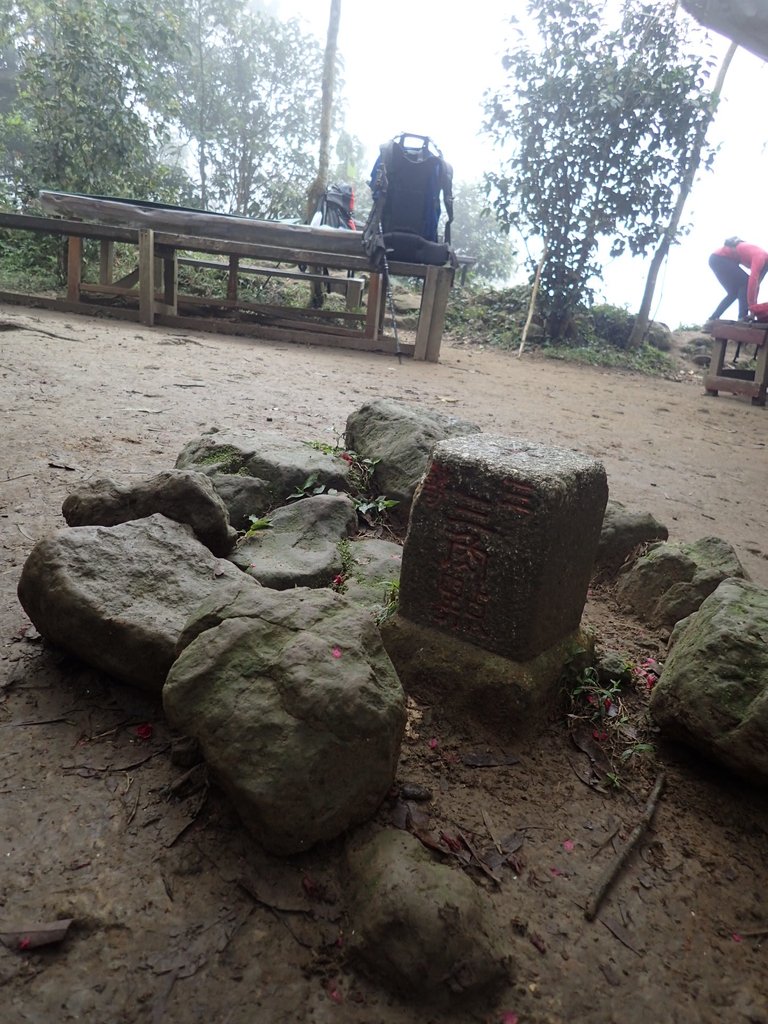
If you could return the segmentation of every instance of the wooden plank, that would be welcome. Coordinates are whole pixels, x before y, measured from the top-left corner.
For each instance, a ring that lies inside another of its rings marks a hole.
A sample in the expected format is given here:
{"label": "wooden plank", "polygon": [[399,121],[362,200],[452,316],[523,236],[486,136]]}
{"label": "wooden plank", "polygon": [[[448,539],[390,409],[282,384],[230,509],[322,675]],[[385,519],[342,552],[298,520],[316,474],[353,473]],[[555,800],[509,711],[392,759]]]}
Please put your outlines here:
{"label": "wooden plank", "polygon": [[82,270],[83,242],[81,237],[69,237],[67,244],[67,301],[78,301],[80,296],[80,288],[82,280]]}
{"label": "wooden plank", "polygon": [[760,347],[764,344],[768,333],[768,324],[749,324],[740,322],[716,320],[708,323],[704,330],[718,340],[724,339]]}
{"label": "wooden plank", "polygon": [[[186,316],[174,316],[158,315],[155,320],[157,325],[199,330],[206,332],[251,337],[309,345],[316,345],[368,352],[382,352],[393,355],[397,354],[395,339],[390,336],[382,336],[375,340],[366,338],[358,333],[355,337],[335,336],[326,334],[314,335],[306,329],[298,330],[286,329],[276,326],[227,321],[222,321]],[[409,356],[413,354],[413,345],[400,343],[400,354]]]}
{"label": "wooden plank", "polygon": [[138,244],[138,232],[134,229],[82,222],[75,220],[52,218],[18,214],[0,213],[0,226],[13,230],[23,230],[38,233],[111,240]]}
{"label": "wooden plank", "polygon": [[150,229],[142,229],[139,233],[139,319],[141,323],[151,327],[154,322],[154,231]]}
{"label": "wooden plank", "polygon": [[[307,330],[295,331],[241,322],[219,321],[208,319],[159,313],[156,318],[156,325],[184,329],[193,329],[205,332],[248,337],[304,344],[313,344],[369,352],[382,352],[393,355],[397,354],[395,339],[389,336],[382,337],[375,341],[363,337],[359,334],[354,338],[323,335],[312,336]],[[116,319],[134,322],[138,321],[138,310],[121,307],[109,307],[81,302],[71,302],[67,300],[32,294],[0,291],[0,302],[80,314],[96,318]],[[412,356],[414,345],[400,342],[401,355]]]}

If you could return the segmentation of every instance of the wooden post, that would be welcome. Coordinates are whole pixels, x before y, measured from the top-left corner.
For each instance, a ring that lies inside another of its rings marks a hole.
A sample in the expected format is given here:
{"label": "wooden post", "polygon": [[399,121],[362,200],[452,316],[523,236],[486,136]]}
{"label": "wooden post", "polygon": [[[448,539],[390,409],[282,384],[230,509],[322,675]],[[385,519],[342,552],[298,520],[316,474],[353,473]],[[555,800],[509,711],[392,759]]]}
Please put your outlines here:
{"label": "wooden post", "polygon": [[239,257],[235,256],[229,256],[229,267],[227,283],[227,300],[236,301],[238,296],[238,283]]}
{"label": "wooden post", "polygon": [[383,293],[381,274],[372,272],[369,279],[369,283],[364,338],[375,340],[379,335]]}
{"label": "wooden post", "polygon": [[346,290],[346,310],[353,310],[359,308],[362,304],[363,280],[356,278],[348,278]]}
{"label": "wooden post", "polygon": [[67,254],[67,300],[75,302],[80,301],[80,287],[82,279],[82,269],[83,241],[82,237],[69,236]]}
{"label": "wooden post", "polygon": [[141,323],[151,327],[154,323],[154,231],[150,229],[139,229],[139,319]]}
{"label": "wooden post", "polygon": [[768,337],[759,349],[755,369],[755,382],[756,390],[751,400],[753,405],[762,406],[766,406],[766,396],[768,389]]}
{"label": "wooden post", "polygon": [[178,312],[178,263],[177,252],[175,249],[169,254],[164,255],[163,262],[163,276],[165,313],[176,316]]}
{"label": "wooden post", "polygon": [[107,240],[100,241],[100,259],[99,282],[103,284],[113,284],[114,262],[114,242]]}
{"label": "wooden post", "polygon": [[414,360],[438,361],[448,297],[453,281],[453,267],[428,266],[424,282],[414,352]]}

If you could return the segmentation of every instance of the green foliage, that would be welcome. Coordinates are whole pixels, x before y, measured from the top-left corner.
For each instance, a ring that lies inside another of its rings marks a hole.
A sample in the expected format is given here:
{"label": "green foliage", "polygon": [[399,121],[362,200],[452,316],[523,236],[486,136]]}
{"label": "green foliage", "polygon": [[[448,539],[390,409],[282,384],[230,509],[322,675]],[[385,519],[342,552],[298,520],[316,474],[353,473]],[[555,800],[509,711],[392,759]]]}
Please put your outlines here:
{"label": "green foliage", "polygon": [[626,309],[610,305],[598,305],[591,308],[591,314],[594,327],[594,334],[596,338],[618,349],[626,349],[635,319]]}
{"label": "green foliage", "polygon": [[245,534],[246,539],[261,531],[271,528],[271,520],[267,517],[259,517],[255,515],[249,515],[248,518],[251,524]]}
{"label": "green foliage", "polygon": [[456,289],[451,292],[446,313],[446,330],[455,338],[492,345],[502,348],[510,348],[518,346],[530,299],[530,287],[523,285],[501,290],[479,290],[474,288]]}
{"label": "green foliage", "polygon": [[315,472],[308,476],[304,482],[299,486],[287,497],[287,501],[297,500],[308,497],[316,496],[324,493],[329,494],[334,494],[338,493],[335,489],[329,488],[324,484],[318,483],[319,473]]}
{"label": "green foliage", "polygon": [[507,233],[499,223],[494,212],[490,210],[485,188],[482,183],[459,184],[454,190],[454,206],[455,214],[451,229],[452,243],[458,254],[472,257],[477,261],[468,273],[468,279],[475,283],[491,284],[507,281],[516,268],[515,253]]}
{"label": "green foliage", "polygon": [[180,132],[191,141],[195,152],[202,205],[220,210],[264,219],[303,218],[306,191],[315,171],[316,132],[320,117],[320,90],[323,50],[314,38],[302,32],[297,21],[282,22],[240,0],[225,3],[220,0],[184,0],[181,7],[184,44],[177,56],[175,74],[178,81],[178,121]]}
{"label": "green foliage", "polygon": [[26,4],[0,0],[0,47],[4,68],[12,83],[1,114],[0,173],[6,196],[15,205],[26,205],[41,188],[163,198],[168,171],[159,155],[167,137],[167,119],[152,106],[152,91],[168,70],[168,54],[174,47],[176,19],[172,5],[162,2],[149,4],[146,0],[68,0],[67,4],[40,0]]}
{"label": "green foliage", "polygon": [[708,116],[707,61],[689,51],[682,25],[675,21],[675,4],[625,0],[619,27],[606,25],[606,4],[583,0],[532,0],[527,7],[539,35],[532,45],[522,33],[502,61],[509,77],[504,87],[488,100],[486,129],[504,153],[499,171],[486,176],[493,193],[493,206],[503,224],[541,239],[547,250],[541,277],[540,306],[548,340],[559,344],[574,336],[574,313],[590,299],[589,280],[598,273],[597,242],[603,237],[611,239],[613,256],[627,249],[638,255],[657,243],[674,206],[675,188],[684,173],[702,121]]}
{"label": "green foliage", "polygon": [[376,622],[380,625],[397,612],[399,605],[399,599],[400,581],[398,579],[388,582],[385,586],[385,592],[383,606],[377,617]]}

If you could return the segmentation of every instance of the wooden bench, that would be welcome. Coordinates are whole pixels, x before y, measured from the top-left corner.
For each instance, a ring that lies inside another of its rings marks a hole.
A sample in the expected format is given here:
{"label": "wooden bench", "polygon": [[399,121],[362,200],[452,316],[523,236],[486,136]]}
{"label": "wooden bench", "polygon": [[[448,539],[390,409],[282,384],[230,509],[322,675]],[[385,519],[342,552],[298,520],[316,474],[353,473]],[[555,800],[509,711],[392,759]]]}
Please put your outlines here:
{"label": "wooden bench", "polygon": [[[205,331],[412,356],[415,360],[438,361],[448,298],[454,279],[454,267],[390,262],[390,275],[422,280],[422,294],[415,340],[409,343],[385,331],[385,291],[382,275],[370,266],[358,238],[349,233],[253,222],[246,225],[254,242],[143,227],[146,218],[132,223],[127,203],[117,207],[124,223],[80,221],[63,209],[56,210],[65,216],[47,217],[0,213],[0,227],[68,237],[67,299],[0,291],[0,300],[67,311],[137,320],[144,324],[197,329]],[[307,279],[329,280],[315,268],[330,268],[352,276],[336,276],[354,309],[340,311],[250,303],[237,295],[237,276],[245,261],[260,273],[288,272],[283,265],[311,267]],[[178,286],[178,265],[188,252],[212,256],[228,275],[227,298],[181,295]],[[112,280],[114,243],[127,243],[138,248],[137,269],[117,281]],[[100,242],[98,282],[83,280],[83,243],[86,238]],[[208,231],[218,230],[219,222],[229,231],[235,218],[217,220],[211,214],[204,220]],[[363,277],[368,280],[364,311],[359,311]],[[184,212],[185,221],[195,225],[195,217]]]}
{"label": "wooden bench", "polygon": [[[720,391],[749,396],[753,405],[765,407],[768,388],[768,324],[748,323],[724,320],[716,320],[706,324],[704,330],[713,336],[710,365],[704,379],[705,392],[716,397]],[[728,342],[748,346],[754,346],[758,350],[754,369],[741,369],[737,367],[725,367]]]}

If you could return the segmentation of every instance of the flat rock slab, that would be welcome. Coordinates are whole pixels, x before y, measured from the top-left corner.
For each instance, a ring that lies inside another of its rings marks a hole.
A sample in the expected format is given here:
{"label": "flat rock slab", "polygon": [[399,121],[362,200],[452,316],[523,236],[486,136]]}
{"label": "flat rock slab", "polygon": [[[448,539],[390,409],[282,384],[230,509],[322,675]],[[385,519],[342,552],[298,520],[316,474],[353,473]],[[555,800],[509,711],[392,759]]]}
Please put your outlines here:
{"label": "flat rock slab", "polygon": [[687,743],[754,783],[768,785],[768,590],[741,579],[726,579],[704,601],[698,611],[677,624],[672,635],[668,657],[651,696],[650,709],[652,716],[666,734]]}
{"label": "flat rock slab", "polygon": [[405,696],[370,613],[329,590],[296,589],[282,592],[253,586],[236,588],[209,603],[186,628],[180,642],[181,654],[170,671],[162,696],[170,724],[199,742],[203,755],[250,831],[268,850],[281,854],[298,853],[372,816],[393,783],[405,721]]}
{"label": "flat rock slab", "polygon": [[163,472],[145,480],[128,484],[118,484],[106,478],[85,482],[68,495],[63,503],[62,512],[69,526],[99,525],[112,526],[159,513],[177,522],[190,524],[197,538],[215,555],[221,557],[229,553],[234,545],[237,533],[230,525],[227,507],[217,493],[208,477],[200,473],[182,470],[172,470]]}
{"label": "flat rock slab", "polygon": [[349,465],[339,457],[321,452],[309,445],[272,432],[241,432],[223,430],[207,434],[187,444],[176,459],[176,468],[197,470],[215,478],[218,474],[233,475],[255,478],[263,482],[266,501],[262,513],[283,503],[311,477],[320,485],[342,491],[349,491]]}
{"label": "flat rock slab", "polygon": [[352,601],[376,609],[384,610],[393,587],[399,579],[403,547],[393,542],[375,538],[364,538],[350,543],[348,551],[352,562],[346,577],[344,594]]}
{"label": "flat rock slab", "polygon": [[608,492],[605,469],[597,460],[565,449],[550,447],[522,439],[479,434],[437,443],[428,469],[415,495],[403,556],[400,587],[400,613],[406,618],[515,661],[529,661],[566,638],[579,626],[593,569]]}
{"label": "flat rock slab", "polygon": [[[36,543],[24,566],[18,588],[19,602],[44,638],[121,681],[159,693],[176,653],[176,645],[185,623],[197,606],[228,581],[243,581],[243,574],[229,561],[215,558],[195,537],[191,528],[158,514],[112,527],[87,526],[64,529]],[[254,582],[246,579],[245,583],[258,590]]]}
{"label": "flat rock slab", "polygon": [[339,543],[350,536],[357,526],[357,515],[351,499],[344,494],[332,495],[325,494],[298,500],[293,504],[279,508],[269,515],[270,526],[258,531],[243,541],[231,556],[233,562],[263,586],[282,591],[295,586],[318,587],[330,586],[334,578],[342,572],[342,552]]}

